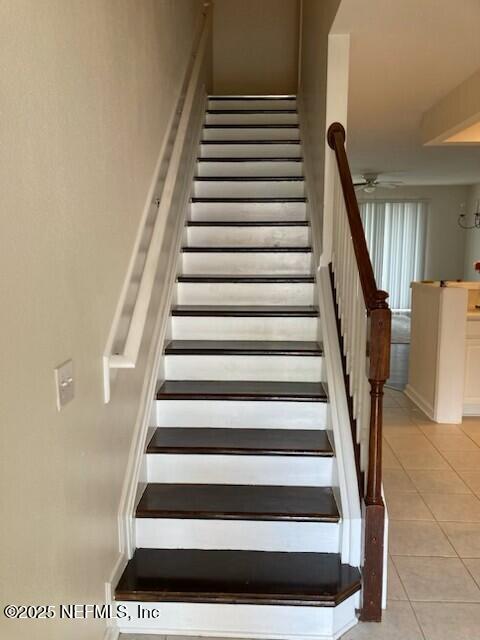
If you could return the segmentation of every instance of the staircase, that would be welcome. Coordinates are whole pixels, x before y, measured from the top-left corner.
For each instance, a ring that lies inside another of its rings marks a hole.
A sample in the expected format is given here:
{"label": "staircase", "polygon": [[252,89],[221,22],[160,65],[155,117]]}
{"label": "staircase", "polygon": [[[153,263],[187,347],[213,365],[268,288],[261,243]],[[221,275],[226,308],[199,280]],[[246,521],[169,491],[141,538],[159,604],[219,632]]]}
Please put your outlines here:
{"label": "staircase", "polygon": [[156,399],[155,425],[144,456],[145,489],[136,509],[136,549],[116,587],[115,600],[131,613],[117,624],[122,632],[269,638],[336,639],[355,623],[361,586],[359,570],[342,560],[343,534],[342,508],[316,294],[315,271],[307,216],[300,135],[295,97],[213,97],[209,99],[189,218],[185,229],[170,328]]}

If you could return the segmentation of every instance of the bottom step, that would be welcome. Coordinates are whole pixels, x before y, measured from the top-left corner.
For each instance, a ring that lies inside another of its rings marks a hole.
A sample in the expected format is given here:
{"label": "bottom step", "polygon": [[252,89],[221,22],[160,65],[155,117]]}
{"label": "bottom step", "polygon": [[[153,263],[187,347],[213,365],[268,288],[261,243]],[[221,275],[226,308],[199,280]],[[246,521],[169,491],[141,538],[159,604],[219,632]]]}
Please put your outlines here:
{"label": "bottom step", "polygon": [[115,598],[122,615],[116,616],[120,632],[143,634],[257,638],[287,640],[336,640],[357,623],[356,610],[359,605],[360,575],[357,569],[341,563],[339,555],[315,553],[277,553],[265,552],[138,549],[126,569],[116,590]]}
{"label": "bottom step", "polygon": [[340,554],[263,552],[255,551],[137,549],[127,566],[115,591],[116,600],[138,600],[154,602],[183,602],[214,603],[322,606],[333,607],[360,590],[360,574],[358,569],[341,563]]}

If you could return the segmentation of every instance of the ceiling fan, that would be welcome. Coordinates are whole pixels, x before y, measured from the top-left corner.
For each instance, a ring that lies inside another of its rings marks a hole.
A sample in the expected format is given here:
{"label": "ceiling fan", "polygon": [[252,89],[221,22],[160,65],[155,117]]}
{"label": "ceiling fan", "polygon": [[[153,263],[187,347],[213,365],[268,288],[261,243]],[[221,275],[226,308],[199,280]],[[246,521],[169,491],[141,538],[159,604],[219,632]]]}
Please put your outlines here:
{"label": "ceiling fan", "polygon": [[354,183],[355,191],[363,191],[366,193],[373,193],[378,188],[388,188],[392,189],[404,183],[400,181],[387,181],[377,180],[380,174],[376,173],[366,173],[360,176],[363,182]]}

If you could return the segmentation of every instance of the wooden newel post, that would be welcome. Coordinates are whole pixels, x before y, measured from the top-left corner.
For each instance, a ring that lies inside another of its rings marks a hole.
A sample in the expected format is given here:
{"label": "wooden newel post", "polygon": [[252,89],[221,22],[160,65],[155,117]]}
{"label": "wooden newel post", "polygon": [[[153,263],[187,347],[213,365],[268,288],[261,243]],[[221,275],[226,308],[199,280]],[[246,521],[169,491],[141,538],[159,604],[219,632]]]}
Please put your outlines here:
{"label": "wooden newel post", "polygon": [[390,358],[391,313],[386,302],[387,293],[378,291],[374,308],[369,313],[370,326],[369,337],[369,366],[368,375],[370,387],[371,406],[369,444],[369,462],[365,500],[365,551],[363,573],[363,605],[360,618],[365,621],[381,621],[381,613],[383,579],[384,531],[385,509],[381,492],[382,480],[382,434],[384,385],[389,376]]}

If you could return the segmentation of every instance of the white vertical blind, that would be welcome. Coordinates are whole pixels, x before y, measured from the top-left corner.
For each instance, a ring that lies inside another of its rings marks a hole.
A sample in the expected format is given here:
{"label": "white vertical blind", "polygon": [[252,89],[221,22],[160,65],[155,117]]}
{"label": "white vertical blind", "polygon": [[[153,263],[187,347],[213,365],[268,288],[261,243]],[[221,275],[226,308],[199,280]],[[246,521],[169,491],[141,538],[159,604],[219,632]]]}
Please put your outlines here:
{"label": "white vertical blind", "polygon": [[376,200],[360,202],[360,210],[367,242],[378,287],[390,293],[389,301],[391,309],[411,309],[411,292],[410,285],[412,281],[423,279],[424,268],[427,202],[387,201]]}

